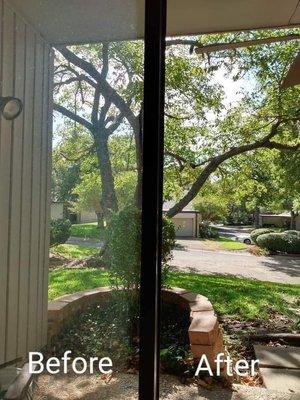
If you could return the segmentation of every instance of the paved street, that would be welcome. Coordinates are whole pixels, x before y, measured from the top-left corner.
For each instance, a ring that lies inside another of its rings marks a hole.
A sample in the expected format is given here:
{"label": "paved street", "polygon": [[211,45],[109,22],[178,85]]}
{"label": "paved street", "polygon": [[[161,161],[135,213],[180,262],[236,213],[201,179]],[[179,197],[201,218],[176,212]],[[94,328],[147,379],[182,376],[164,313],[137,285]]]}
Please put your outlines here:
{"label": "paved street", "polygon": [[173,251],[174,258],[170,264],[175,266],[180,270],[188,272],[195,272],[203,274],[228,274],[248,278],[253,278],[261,280],[275,282],[300,284],[300,257],[295,258],[283,256],[266,257],[262,256],[258,257],[250,254],[245,251],[224,251],[207,249],[199,240],[177,240],[179,247]]}
{"label": "paved street", "polygon": [[[213,250],[202,242],[196,239],[181,239],[177,241],[177,246],[173,253],[173,258],[171,265],[185,272],[195,272],[203,274],[228,274],[248,278],[253,278],[265,281],[300,284],[300,256],[296,258],[281,256],[268,257],[251,255],[246,251],[229,251]],[[87,247],[101,247],[102,243],[96,239],[86,239],[74,237],[70,237],[67,243]]]}

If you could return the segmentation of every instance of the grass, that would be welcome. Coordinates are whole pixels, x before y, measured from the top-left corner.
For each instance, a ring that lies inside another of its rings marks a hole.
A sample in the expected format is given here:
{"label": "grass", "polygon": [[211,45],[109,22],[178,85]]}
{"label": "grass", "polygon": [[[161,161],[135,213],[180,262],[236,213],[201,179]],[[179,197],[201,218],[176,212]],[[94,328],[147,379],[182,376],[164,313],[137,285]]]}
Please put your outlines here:
{"label": "grass", "polygon": [[226,237],[221,237],[218,239],[213,239],[215,240],[209,239],[202,239],[206,245],[207,244],[210,247],[216,249],[223,250],[227,250],[231,251],[236,250],[243,250],[247,248],[246,244],[236,241],[229,239]]}
{"label": "grass", "polygon": [[66,294],[71,294],[76,292],[109,285],[109,281],[107,272],[97,269],[58,269],[56,270],[50,271],[49,278],[49,288],[48,293],[49,301]]}
{"label": "grass", "polygon": [[104,236],[104,229],[102,228],[97,227],[97,222],[92,222],[94,223],[77,224],[73,224],[71,228],[71,236],[87,238],[91,238],[102,239]]}
{"label": "grass", "polygon": [[[189,273],[171,273],[168,280],[168,284],[172,286],[179,287],[207,296],[214,306],[217,313],[235,316],[243,320],[267,320],[273,311],[288,316],[293,315],[288,309],[294,305],[300,297],[300,285],[292,285],[280,284],[220,275],[204,275]],[[74,269],[70,270],[60,269],[50,272],[49,291],[49,300],[67,294],[102,286],[107,286],[109,283],[108,272],[97,269]]]}
{"label": "grass", "polygon": [[73,260],[77,259],[81,259],[95,255],[99,252],[99,249],[94,247],[87,247],[79,245],[63,244],[62,244],[52,247],[51,248],[51,253],[56,253],[62,256]]}
{"label": "grass", "polygon": [[272,310],[284,315],[289,316],[293,314],[288,310],[293,304],[294,308],[300,296],[300,285],[294,285],[275,283],[241,278],[231,277],[223,275],[202,275],[190,273],[171,273],[168,282],[171,286],[178,286],[203,295],[209,298],[213,305],[217,313],[237,316],[244,320],[252,320],[250,319],[264,320],[268,318]]}

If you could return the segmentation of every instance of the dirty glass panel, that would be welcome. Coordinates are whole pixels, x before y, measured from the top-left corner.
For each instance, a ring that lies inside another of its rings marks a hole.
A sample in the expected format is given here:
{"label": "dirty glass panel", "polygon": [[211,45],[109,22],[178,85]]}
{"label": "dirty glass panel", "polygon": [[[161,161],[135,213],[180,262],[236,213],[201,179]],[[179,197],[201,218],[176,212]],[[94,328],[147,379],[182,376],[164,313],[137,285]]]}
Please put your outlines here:
{"label": "dirty glass panel", "polygon": [[[50,321],[47,347],[43,354],[45,361],[52,357],[59,358],[59,366],[53,368],[49,365],[45,374],[37,377],[37,394],[62,398],[121,398],[126,390],[135,399],[138,395],[139,340],[139,295],[141,231],[141,135],[144,68],[144,43],[140,38],[143,34],[143,4],[137,9],[136,2],[128,2],[127,7],[120,3],[118,12],[114,7],[109,14],[110,7],[104,2],[103,12],[107,11],[104,25],[99,24],[99,34],[92,32],[92,42],[80,39],[81,25],[75,28],[74,41],[65,43],[64,37],[58,38],[59,44],[53,47],[54,68],[53,73],[53,126],[50,242],[49,291]],[[92,22],[94,17],[90,9]]]}

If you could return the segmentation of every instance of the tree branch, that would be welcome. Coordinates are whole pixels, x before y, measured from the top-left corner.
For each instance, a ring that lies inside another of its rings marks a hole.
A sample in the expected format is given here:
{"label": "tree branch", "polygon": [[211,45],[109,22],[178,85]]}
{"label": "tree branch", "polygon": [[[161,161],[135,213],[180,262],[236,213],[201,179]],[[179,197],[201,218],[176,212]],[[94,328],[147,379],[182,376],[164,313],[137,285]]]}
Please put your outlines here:
{"label": "tree branch", "polygon": [[53,109],[59,112],[65,116],[82,125],[90,131],[92,131],[93,127],[93,126],[90,122],[83,118],[79,116],[73,112],[67,109],[63,106],[56,104],[55,103]]}
{"label": "tree branch", "polygon": [[136,133],[139,129],[139,121],[125,101],[110,85],[101,75],[93,65],[85,60],[82,59],[65,47],[57,49],[69,62],[80,68],[90,75],[92,78],[96,80],[98,84],[102,94],[105,99],[112,102],[124,115]]}
{"label": "tree branch", "polygon": [[222,154],[214,157],[210,160],[201,172],[196,180],[193,184],[190,189],[167,213],[167,217],[172,217],[178,213],[193,200],[205,183],[211,174],[225,161],[235,156],[260,148],[273,146],[273,145],[277,146],[276,142],[270,142],[270,139],[274,137],[278,132],[278,128],[283,121],[279,120],[274,124],[273,124],[270,130],[270,133],[263,138],[252,143],[234,147]]}
{"label": "tree branch", "polygon": [[291,146],[289,145],[276,142],[270,141],[264,145],[264,147],[272,149],[275,149],[283,151],[297,151],[299,148],[300,150],[300,144],[295,144],[297,145]]}

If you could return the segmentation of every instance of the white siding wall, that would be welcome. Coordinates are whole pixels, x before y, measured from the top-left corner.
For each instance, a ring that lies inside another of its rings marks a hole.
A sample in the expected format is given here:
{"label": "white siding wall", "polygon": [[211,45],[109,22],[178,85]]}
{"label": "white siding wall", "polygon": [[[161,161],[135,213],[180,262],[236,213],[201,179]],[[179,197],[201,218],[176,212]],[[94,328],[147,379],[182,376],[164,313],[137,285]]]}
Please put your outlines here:
{"label": "white siding wall", "polygon": [[97,221],[97,217],[95,212],[91,211],[81,211],[80,214],[80,223],[84,223],[95,222]]}
{"label": "white siding wall", "polygon": [[4,1],[0,0],[0,96],[16,96],[23,101],[24,108],[22,113],[14,122],[0,119],[0,365],[26,355],[29,350],[37,349],[46,343],[47,321],[48,247],[50,206],[49,202],[50,172],[51,128],[49,86],[51,49]]}
{"label": "white siding wall", "polygon": [[196,237],[197,235],[197,225],[196,227],[197,222],[196,213],[178,213],[177,215],[172,218],[175,225],[176,232],[176,236],[179,237],[184,237],[182,236],[191,237]]}
{"label": "white siding wall", "polygon": [[64,204],[62,203],[52,203],[51,206],[51,219],[57,220],[58,219],[63,219],[64,217]]}

